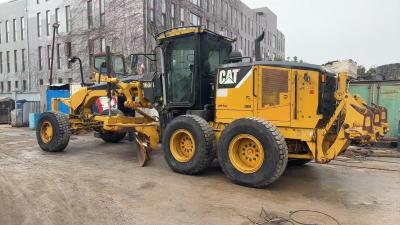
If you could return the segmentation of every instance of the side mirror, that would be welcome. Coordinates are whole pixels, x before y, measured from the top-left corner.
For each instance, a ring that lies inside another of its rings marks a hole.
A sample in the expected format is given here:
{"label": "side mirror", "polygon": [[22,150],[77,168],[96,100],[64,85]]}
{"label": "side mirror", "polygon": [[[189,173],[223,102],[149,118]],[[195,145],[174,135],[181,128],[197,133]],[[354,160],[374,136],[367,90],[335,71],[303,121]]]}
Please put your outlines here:
{"label": "side mirror", "polygon": [[130,54],[131,69],[134,73],[137,69],[138,64],[139,60],[139,56],[134,54],[132,54],[131,56]]}

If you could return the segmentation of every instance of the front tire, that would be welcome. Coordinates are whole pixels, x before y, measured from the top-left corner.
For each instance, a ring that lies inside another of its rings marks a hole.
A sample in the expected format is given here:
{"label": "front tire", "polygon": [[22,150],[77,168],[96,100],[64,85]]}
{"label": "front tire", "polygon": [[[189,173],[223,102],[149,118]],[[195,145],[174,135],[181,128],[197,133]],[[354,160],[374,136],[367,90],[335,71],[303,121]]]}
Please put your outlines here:
{"label": "front tire", "polygon": [[68,145],[71,133],[70,134],[68,117],[64,114],[60,112],[43,112],[40,116],[36,130],[37,141],[41,149],[48,152],[62,152]]}
{"label": "front tire", "polygon": [[236,183],[247,186],[259,188],[263,188],[272,183],[282,175],[286,167],[288,158],[288,151],[286,143],[279,131],[272,123],[256,118],[243,118],[235,121],[228,125],[223,131],[220,138],[218,148],[218,159],[223,171],[229,179]]}
{"label": "front tire", "polygon": [[162,140],[162,147],[164,152],[164,156],[170,168],[176,172],[186,174],[197,174],[207,169],[211,164],[215,157],[216,149],[215,151],[216,144],[214,131],[210,125],[201,117],[193,115],[183,115],[175,118],[166,127]]}

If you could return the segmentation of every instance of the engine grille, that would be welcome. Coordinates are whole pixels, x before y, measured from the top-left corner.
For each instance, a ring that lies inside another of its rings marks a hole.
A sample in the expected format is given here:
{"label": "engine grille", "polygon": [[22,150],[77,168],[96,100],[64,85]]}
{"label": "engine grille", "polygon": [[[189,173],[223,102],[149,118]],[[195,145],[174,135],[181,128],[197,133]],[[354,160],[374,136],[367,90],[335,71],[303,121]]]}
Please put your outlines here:
{"label": "engine grille", "polygon": [[270,105],[268,106],[273,106],[280,105],[280,94],[283,93],[287,93],[288,91],[288,71],[283,70],[263,69],[262,74],[263,72],[262,79],[262,105],[265,106]]}

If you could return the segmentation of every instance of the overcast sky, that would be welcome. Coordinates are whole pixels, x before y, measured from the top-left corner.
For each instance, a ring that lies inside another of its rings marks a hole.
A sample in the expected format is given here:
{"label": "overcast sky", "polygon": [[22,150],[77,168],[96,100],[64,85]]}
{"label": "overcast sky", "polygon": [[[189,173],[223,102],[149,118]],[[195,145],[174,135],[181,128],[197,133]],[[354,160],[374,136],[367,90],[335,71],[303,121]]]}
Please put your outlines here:
{"label": "overcast sky", "polygon": [[286,56],[297,56],[307,62],[319,64],[338,59],[353,59],[357,62],[368,67],[378,65],[397,62],[400,63],[400,0],[241,0],[252,8],[267,6],[278,15],[278,28],[286,35]]}
{"label": "overcast sky", "polygon": [[[297,56],[307,62],[319,64],[338,59],[353,59],[359,63],[369,67],[375,65],[400,62],[400,0],[241,0],[253,8],[258,7],[267,6],[278,15],[278,27],[286,36],[286,56]],[[1,3],[7,0],[0,0]]]}

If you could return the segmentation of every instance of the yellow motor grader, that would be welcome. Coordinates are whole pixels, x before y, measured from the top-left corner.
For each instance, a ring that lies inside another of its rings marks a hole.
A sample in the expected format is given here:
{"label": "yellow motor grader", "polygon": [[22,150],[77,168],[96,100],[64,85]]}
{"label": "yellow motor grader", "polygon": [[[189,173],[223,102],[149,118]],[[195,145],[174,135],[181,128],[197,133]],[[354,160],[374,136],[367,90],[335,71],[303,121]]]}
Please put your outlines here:
{"label": "yellow motor grader", "polygon": [[[236,183],[253,187],[265,187],[279,178],[288,164],[304,164],[312,160],[318,163],[327,163],[343,152],[353,140],[363,143],[374,143],[387,132],[386,109],[377,106],[373,110],[364,104],[363,100],[350,94],[347,89],[347,73],[332,74],[319,65],[291,62],[265,61],[261,59],[259,46],[263,35],[256,39],[256,61],[231,51],[233,40],[200,27],[182,27],[164,31],[156,36],[158,53],[143,55],[162,66],[160,71],[139,76],[119,77],[117,71],[125,75],[124,58],[107,52],[105,56],[94,58],[100,62],[94,64],[93,78],[94,84],[85,84],[82,77],[83,87],[69,98],[57,98],[52,100],[53,112],[46,112],[41,115],[37,130],[37,139],[41,148],[46,151],[62,151],[66,148],[70,135],[95,130],[104,141],[113,142],[120,141],[128,130],[135,132],[142,166],[147,159],[147,153],[161,142],[165,158],[171,169],[179,173],[190,174],[201,173],[209,167],[213,160],[217,159],[225,175]],[[98,97],[118,98],[121,104],[118,111],[109,110],[101,114],[92,112],[92,105]],[[68,106],[72,112],[67,116],[57,112],[57,107],[60,102]],[[130,57],[130,68],[136,70],[139,59],[137,54]],[[157,118],[145,112],[147,108],[156,108],[158,112]],[[134,110],[137,116],[122,113],[127,109]]]}

